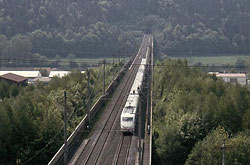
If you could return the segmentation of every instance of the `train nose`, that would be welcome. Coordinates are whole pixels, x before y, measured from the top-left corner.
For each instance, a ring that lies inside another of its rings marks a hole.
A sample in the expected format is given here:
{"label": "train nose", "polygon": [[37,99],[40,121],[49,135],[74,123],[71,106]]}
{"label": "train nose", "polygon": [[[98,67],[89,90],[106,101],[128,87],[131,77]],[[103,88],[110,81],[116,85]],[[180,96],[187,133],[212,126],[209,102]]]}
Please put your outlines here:
{"label": "train nose", "polygon": [[121,129],[126,130],[128,130],[132,127],[125,126],[121,126]]}
{"label": "train nose", "polygon": [[121,124],[121,129],[124,130],[133,130],[133,125],[134,127],[133,123],[128,123],[124,124]]}

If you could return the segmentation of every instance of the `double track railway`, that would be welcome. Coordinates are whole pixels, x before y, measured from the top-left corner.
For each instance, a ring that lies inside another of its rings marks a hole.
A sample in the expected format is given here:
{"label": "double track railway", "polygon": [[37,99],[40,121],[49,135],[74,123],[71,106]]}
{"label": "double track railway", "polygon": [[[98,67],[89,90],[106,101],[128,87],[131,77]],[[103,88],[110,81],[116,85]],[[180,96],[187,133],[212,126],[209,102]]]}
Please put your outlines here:
{"label": "double track railway", "polygon": [[152,35],[145,35],[143,39],[139,50],[137,55],[134,60],[134,61],[116,90],[111,99],[111,101],[105,108],[102,113],[93,130],[92,134],[89,138],[87,143],[83,149],[79,149],[75,154],[78,157],[74,156],[72,157],[71,164],[81,165],[84,164],[88,165],[99,164],[128,164],[128,159],[131,154],[129,154],[131,148],[137,146],[132,146],[133,136],[124,136],[120,130],[120,118],[121,112],[124,106],[129,92],[133,83],[140,64],[142,58],[144,58],[147,50],[147,47],[151,45],[152,39]]}

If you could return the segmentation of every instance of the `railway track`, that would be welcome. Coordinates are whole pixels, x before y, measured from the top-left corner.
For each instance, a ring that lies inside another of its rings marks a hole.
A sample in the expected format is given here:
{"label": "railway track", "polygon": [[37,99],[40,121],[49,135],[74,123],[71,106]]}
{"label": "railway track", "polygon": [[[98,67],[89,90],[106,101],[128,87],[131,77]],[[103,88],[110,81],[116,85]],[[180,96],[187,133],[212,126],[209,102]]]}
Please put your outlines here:
{"label": "railway track", "polygon": [[125,164],[127,159],[130,146],[132,140],[132,136],[123,136],[119,129],[119,120],[122,109],[125,103],[127,98],[127,94],[128,94],[131,88],[133,81],[134,80],[139,67],[138,63],[139,64],[147,46],[144,41],[148,39],[145,36],[141,45],[140,50],[132,66],[128,71],[128,72],[119,86],[112,99],[113,104],[111,104],[106,107],[104,116],[100,119],[102,120],[96,128],[93,134],[90,138],[88,143],[81,152],[81,153],[77,160],[75,164],[79,165],[86,164]]}
{"label": "railway track", "polygon": [[[122,108],[122,103],[125,99],[123,92],[128,92],[129,88],[126,86],[124,86],[124,87],[120,93],[119,97],[110,115],[110,116],[106,122],[103,129],[102,128],[101,132],[94,143],[93,143],[89,153],[86,158],[84,162],[84,164],[97,164],[97,160],[98,161],[104,147],[106,141],[110,132],[115,123],[114,121],[118,119],[116,118],[119,118],[119,113]],[[128,79],[128,81],[126,84],[130,84],[128,86],[132,86],[131,85],[129,81],[130,80],[134,77],[135,70],[133,70],[133,72]]]}
{"label": "railway track", "polygon": [[[117,148],[119,148],[119,147],[121,143],[119,140],[124,135],[119,131],[112,131],[107,139],[106,143],[104,147],[104,152],[100,156],[99,160],[97,164],[114,164],[115,160],[117,156],[114,157],[114,155],[119,155]],[[144,46],[140,48],[140,54],[139,58],[145,58],[147,44],[144,45]],[[111,130],[120,130],[120,121],[118,118],[117,121],[114,125],[114,128]],[[119,162],[121,162],[121,160],[127,161],[127,157],[126,159],[121,159],[122,156],[119,156]],[[134,66],[138,65],[137,66],[139,67],[138,63],[141,63],[139,62],[133,62]],[[145,37],[144,42],[148,42],[152,41],[146,38]],[[133,138],[133,140],[136,140],[136,138]],[[119,112],[119,116],[120,118],[120,114]],[[122,109],[124,106],[123,104]],[[132,146],[135,147],[136,149],[136,146]]]}
{"label": "railway track", "polygon": [[117,151],[112,164],[115,165],[120,165],[125,164],[123,165],[127,164],[127,159],[129,155],[129,150],[131,146],[132,136],[121,136],[120,141],[118,146]]}

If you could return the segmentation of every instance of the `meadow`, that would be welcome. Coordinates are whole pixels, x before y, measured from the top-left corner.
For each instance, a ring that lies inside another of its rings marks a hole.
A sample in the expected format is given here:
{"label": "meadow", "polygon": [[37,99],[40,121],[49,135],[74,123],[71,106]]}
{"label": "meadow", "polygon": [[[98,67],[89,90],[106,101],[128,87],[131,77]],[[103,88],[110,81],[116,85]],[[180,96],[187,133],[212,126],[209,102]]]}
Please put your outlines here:
{"label": "meadow", "polygon": [[193,65],[199,63],[201,63],[203,65],[233,65],[235,64],[237,60],[242,59],[240,60],[245,60],[246,62],[250,62],[250,55],[229,55],[227,56],[197,56],[193,57],[189,56],[177,57],[173,57],[171,58],[182,59],[187,59],[189,65]]}

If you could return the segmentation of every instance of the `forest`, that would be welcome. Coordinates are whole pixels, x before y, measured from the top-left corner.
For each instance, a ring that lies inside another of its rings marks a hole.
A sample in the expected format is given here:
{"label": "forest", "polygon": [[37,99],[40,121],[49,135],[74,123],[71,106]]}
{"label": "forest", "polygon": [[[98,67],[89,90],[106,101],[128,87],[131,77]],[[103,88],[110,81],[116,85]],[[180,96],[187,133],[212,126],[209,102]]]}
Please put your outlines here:
{"label": "forest", "polygon": [[179,0],[135,0],[131,1],[115,0],[110,1],[100,0],[85,1],[75,0],[55,0],[51,1],[47,0],[39,0],[35,1],[29,0],[22,1],[16,0],[0,0],[0,53],[1,61],[8,58],[21,59],[25,58],[36,59],[38,56],[42,61],[46,57],[52,59],[57,55],[61,57],[66,57],[69,53],[74,54],[78,57],[101,57],[122,54],[129,55],[137,50],[139,42],[145,29],[152,29],[155,36],[160,54],[176,55],[188,54],[195,55],[225,53],[250,54],[250,32],[249,28],[250,22],[250,1],[246,0],[187,0],[183,1]]}
{"label": "forest", "polygon": [[155,66],[154,75],[154,97],[153,126],[154,130],[153,137],[154,141],[153,150],[153,162],[161,162],[158,164],[184,164],[188,165],[201,164],[222,164],[222,146],[224,143],[226,150],[225,152],[226,156],[225,164],[248,164],[250,160],[249,156],[250,152],[250,93],[247,87],[225,83],[214,75],[208,75],[197,67],[192,68],[187,65],[187,61],[175,60],[168,59],[161,62],[159,60]]}
{"label": "forest", "polygon": [[[67,76],[60,78],[54,76],[47,86],[42,83],[36,85],[29,85],[26,87],[19,87],[15,85],[9,85],[4,81],[0,81],[0,164],[15,164],[17,159],[23,164],[47,164],[54,155],[59,149],[63,143],[64,109],[64,91],[67,91],[67,107],[66,107],[69,120],[68,121],[68,136],[73,131],[85,115],[87,111],[87,78],[86,73],[83,74],[79,71],[75,71]],[[90,70],[90,80],[91,102],[93,105],[102,94],[103,87],[102,83],[103,79],[102,72],[103,67],[98,67]],[[117,73],[121,68],[122,63],[116,64],[114,68],[109,65],[106,66],[106,85],[108,86],[112,79],[112,72]]]}

